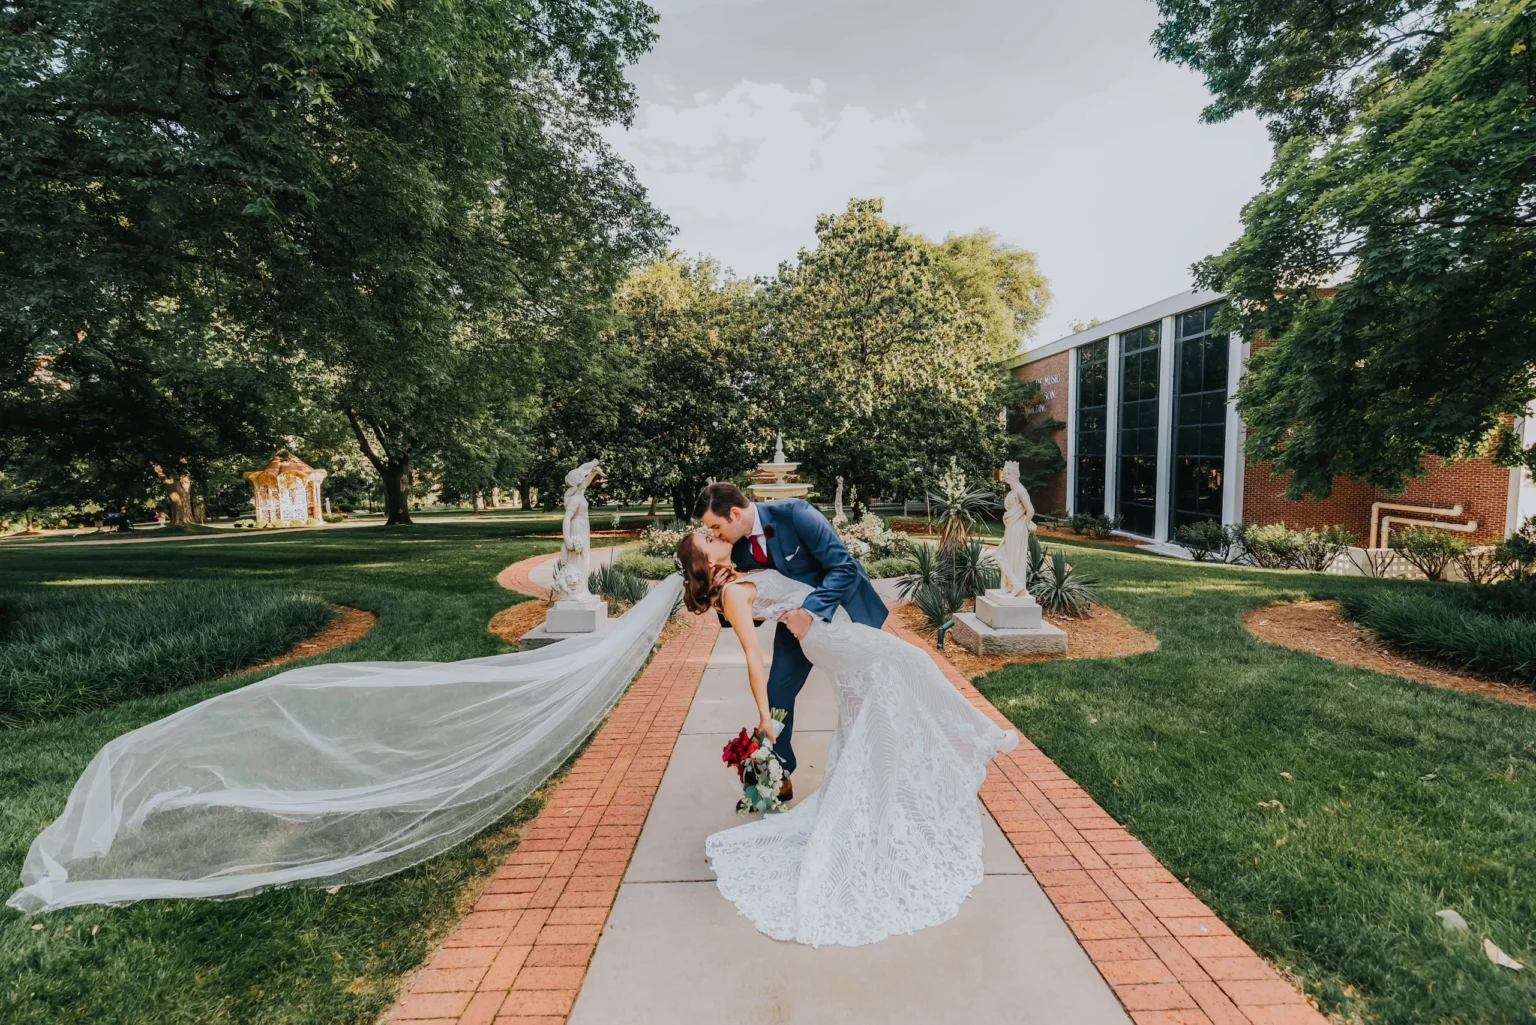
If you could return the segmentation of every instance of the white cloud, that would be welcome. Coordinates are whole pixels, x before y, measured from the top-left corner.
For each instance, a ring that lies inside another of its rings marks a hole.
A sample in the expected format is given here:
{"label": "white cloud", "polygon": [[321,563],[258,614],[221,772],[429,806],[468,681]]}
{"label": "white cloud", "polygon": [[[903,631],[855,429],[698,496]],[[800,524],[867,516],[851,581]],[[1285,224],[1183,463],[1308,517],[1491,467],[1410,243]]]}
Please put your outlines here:
{"label": "white cloud", "polygon": [[907,109],[879,116],[864,106],[845,104],[835,109],[827,102],[825,82],[813,79],[802,92],[778,83],[739,82],[720,94],[697,93],[692,106],[642,102],[633,130],[614,133],[610,140],[634,165],[656,204],[685,229],[681,243],[693,250],[712,253],[744,273],[766,271],[764,253],[787,259],[811,239],[814,213],[841,209],[849,197],[873,194],[890,179],[893,162],[916,154],[924,138]]}

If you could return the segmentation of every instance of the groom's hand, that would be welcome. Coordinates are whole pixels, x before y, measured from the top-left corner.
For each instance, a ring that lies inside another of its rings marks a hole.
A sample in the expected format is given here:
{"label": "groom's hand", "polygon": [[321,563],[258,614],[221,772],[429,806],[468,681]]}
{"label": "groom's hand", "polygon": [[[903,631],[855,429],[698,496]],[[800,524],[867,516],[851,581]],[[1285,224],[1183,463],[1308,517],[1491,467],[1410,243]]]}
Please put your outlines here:
{"label": "groom's hand", "polygon": [[796,638],[803,640],[814,618],[810,612],[802,607],[783,614],[782,621]]}

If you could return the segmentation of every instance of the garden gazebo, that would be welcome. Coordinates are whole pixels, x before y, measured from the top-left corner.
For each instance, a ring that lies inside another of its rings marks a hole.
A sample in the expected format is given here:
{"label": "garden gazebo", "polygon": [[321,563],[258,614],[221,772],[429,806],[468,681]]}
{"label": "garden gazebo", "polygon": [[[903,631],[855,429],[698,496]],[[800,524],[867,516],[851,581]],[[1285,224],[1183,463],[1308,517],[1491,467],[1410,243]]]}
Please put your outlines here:
{"label": "garden gazebo", "polygon": [[313,468],[285,448],[278,451],[265,467],[242,474],[253,486],[254,517],[258,526],[291,526],[322,522],[321,482],[327,475],[326,470]]}

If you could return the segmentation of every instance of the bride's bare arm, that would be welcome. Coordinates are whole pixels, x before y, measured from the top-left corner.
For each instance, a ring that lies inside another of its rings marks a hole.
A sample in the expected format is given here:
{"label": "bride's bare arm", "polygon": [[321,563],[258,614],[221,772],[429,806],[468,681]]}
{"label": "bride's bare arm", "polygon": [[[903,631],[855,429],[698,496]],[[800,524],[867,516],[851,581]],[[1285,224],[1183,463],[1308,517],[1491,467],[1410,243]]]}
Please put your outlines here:
{"label": "bride's bare arm", "polygon": [[749,581],[739,581],[726,586],[721,597],[723,610],[739,640],[745,653],[750,687],[760,716],[759,729],[771,734],[771,712],[767,695],[767,674],[762,652],[752,619],[752,601],[757,586]]}

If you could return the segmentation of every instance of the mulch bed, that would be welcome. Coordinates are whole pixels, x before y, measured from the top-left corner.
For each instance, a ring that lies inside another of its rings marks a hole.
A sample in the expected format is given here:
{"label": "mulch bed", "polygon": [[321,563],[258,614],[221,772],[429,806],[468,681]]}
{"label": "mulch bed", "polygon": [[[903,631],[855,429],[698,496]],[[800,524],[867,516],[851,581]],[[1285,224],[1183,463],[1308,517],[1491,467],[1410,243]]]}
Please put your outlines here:
{"label": "mulch bed", "polygon": [[[492,618],[489,624],[490,631],[510,643],[517,644],[523,635],[543,622],[552,603],[538,599],[519,603],[501,611]],[[657,643],[662,643],[681,633],[687,626],[683,616],[675,616],[664,626]]]}
{"label": "mulch bed", "polygon": [[1116,611],[1105,606],[1096,606],[1092,616],[1080,619],[1065,617],[1045,617],[1068,634],[1068,653],[1064,655],[984,656],[974,654],[961,647],[950,634],[942,651],[936,648],[936,631],[929,627],[920,610],[910,603],[902,603],[892,609],[904,625],[969,678],[973,679],[1009,664],[1067,659],[1106,658],[1151,652],[1158,647],[1155,636],[1133,625]]}
{"label": "mulch bed", "polygon": [[1036,533],[1043,539],[1048,537],[1056,539],[1088,542],[1134,548],[1147,542],[1140,540],[1113,535],[1106,538],[1099,538],[1087,533],[1081,534],[1074,533],[1070,528],[1038,523]]}
{"label": "mulch bed", "polygon": [[352,642],[367,633],[377,623],[377,615],[364,610],[344,605],[337,607],[339,614],[334,620],[308,639],[296,645],[288,652],[280,656],[248,667],[245,672],[268,668],[329,651]]}
{"label": "mulch bed", "polygon": [[1334,600],[1314,600],[1290,603],[1277,603],[1251,610],[1242,617],[1243,626],[1261,640],[1294,650],[1302,651],[1343,664],[1490,697],[1529,707],[1536,707],[1536,692],[1506,683],[1435,668],[1384,648],[1369,630],[1344,616]]}

